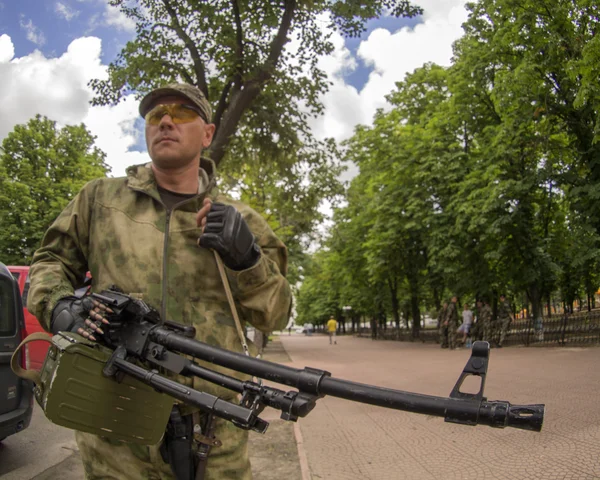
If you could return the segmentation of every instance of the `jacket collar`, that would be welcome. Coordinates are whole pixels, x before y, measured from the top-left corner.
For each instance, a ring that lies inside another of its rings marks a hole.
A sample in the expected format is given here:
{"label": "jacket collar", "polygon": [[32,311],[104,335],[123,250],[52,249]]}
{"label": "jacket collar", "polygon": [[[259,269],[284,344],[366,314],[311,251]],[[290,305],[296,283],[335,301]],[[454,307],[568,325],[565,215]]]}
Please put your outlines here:
{"label": "jacket collar", "polygon": [[[128,186],[134,189],[145,192],[158,199],[158,193],[156,181],[151,167],[151,163],[149,163],[130,166],[126,170],[127,180]],[[215,188],[216,180],[216,167],[213,161],[207,158],[200,158],[199,178],[199,184],[205,187],[205,192],[209,193]]]}

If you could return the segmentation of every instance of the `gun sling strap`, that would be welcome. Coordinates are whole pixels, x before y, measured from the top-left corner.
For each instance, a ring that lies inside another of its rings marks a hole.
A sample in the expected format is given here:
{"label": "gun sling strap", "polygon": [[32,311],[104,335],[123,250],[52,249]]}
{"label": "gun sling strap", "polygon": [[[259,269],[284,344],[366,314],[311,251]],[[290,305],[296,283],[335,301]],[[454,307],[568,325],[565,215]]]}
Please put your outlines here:
{"label": "gun sling strap", "polygon": [[237,331],[244,353],[249,357],[249,350],[237,311],[229,283],[222,260],[216,250],[213,250],[216,262],[218,267],[222,282],[224,286],[226,294],[234,319],[236,326]]}

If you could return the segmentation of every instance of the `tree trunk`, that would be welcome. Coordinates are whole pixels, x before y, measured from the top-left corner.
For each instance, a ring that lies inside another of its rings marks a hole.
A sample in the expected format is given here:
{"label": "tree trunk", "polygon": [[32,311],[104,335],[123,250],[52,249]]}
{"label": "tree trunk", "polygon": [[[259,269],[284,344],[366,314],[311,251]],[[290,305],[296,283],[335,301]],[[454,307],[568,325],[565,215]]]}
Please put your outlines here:
{"label": "tree trunk", "polygon": [[413,325],[412,326],[412,338],[419,338],[420,326],[420,320],[419,301],[417,295],[411,295],[411,309]]}
{"label": "tree trunk", "polygon": [[441,293],[441,289],[437,288],[438,287],[433,287],[432,289],[434,302],[435,308],[437,313],[441,309],[442,303]]}
{"label": "tree trunk", "polygon": [[399,304],[397,296],[397,283],[396,279],[388,279],[388,287],[390,291],[390,296],[392,311],[394,322],[397,328],[399,328],[400,321]]}
{"label": "tree trunk", "polygon": [[406,303],[404,305],[403,317],[404,315],[405,326],[408,331],[409,328],[410,308],[410,304]]}
{"label": "tree trunk", "polygon": [[541,290],[537,284],[533,284],[527,291],[527,294],[531,303],[532,311],[533,325],[539,340],[543,340],[543,314],[542,295]]}
{"label": "tree trunk", "polygon": [[412,324],[412,338],[414,339],[419,338],[420,326],[419,296],[418,298],[419,287],[418,272],[414,265],[409,272],[408,278],[409,286],[410,297],[410,301]]}
{"label": "tree trunk", "polygon": [[371,319],[371,335],[372,339],[376,339],[377,337],[377,324],[378,324],[377,320],[377,316],[373,316]]}

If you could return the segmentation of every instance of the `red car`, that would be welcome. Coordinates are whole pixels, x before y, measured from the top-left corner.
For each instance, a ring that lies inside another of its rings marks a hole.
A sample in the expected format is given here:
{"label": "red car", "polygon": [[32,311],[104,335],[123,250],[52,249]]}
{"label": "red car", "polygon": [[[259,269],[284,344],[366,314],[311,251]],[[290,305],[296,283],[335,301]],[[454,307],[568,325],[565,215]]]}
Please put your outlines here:
{"label": "red car", "polygon": [[[26,306],[30,283],[28,274],[30,266],[9,266],[7,267],[18,284],[22,299],[24,315],[25,319],[26,335],[37,332],[45,332],[36,317],[29,312]],[[50,344],[42,341],[30,342],[25,348],[26,352],[26,364],[28,369],[40,370],[43,364],[48,349]],[[87,288],[82,288],[75,292],[76,297],[86,294]],[[92,278],[89,271],[86,276],[88,280]]]}
{"label": "red car", "polygon": [[[36,317],[31,314],[26,307],[28,291],[30,286],[28,273],[30,266],[7,266],[8,269],[17,282],[22,299],[25,321],[26,335],[36,332],[43,332],[44,330],[41,326]],[[43,364],[48,349],[50,344],[42,341],[30,342],[26,347],[26,364],[28,369],[40,370]]]}
{"label": "red car", "polygon": [[[0,442],[7,437],[23,430],[30,424],[33,408],[33,384],[16,376],[10,367],[11,357],[19,344],[25,336],[25,325],[18,286],[6,266],[0,263]],[[17,361],[21,367],[25,368],[25,357],[22,350],[17,355]]]}

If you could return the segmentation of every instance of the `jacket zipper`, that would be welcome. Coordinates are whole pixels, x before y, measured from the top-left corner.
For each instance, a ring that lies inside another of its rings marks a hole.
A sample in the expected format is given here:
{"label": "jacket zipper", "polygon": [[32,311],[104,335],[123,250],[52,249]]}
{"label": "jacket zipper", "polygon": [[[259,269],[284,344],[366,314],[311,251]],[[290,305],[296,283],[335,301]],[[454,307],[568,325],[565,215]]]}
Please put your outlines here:
{"label": "jacket zipper", "polygon": [[[168,257],[169,233],[171,213],[178,207],[191,200],[192,199],[186,199],[176,204],[169,210],[161,200],[158,201],[164,206],[166,211],[165,232],[165,238],[163,248],[162,282],[161,303],[161,308],[160,317],[163,322],[166,321],[167,301],[167,291]],[[149,196],[152,198],[156,199],[143,190],[138,188],[130,187],[134,190]]]}
{"label": "jacket zipper", "polygon": [[170,210],[165,207],[166,211],[165,234],[165,239],[163,249],[163,262],[162,273],[163,275],[161,301],[161,319],[163,322],[167,320],[166,316],[167,312],[167,300],[168,258],[169,236],[171,214],[180,206],[191,200],[192,199],[186,199],[172,206]]}

